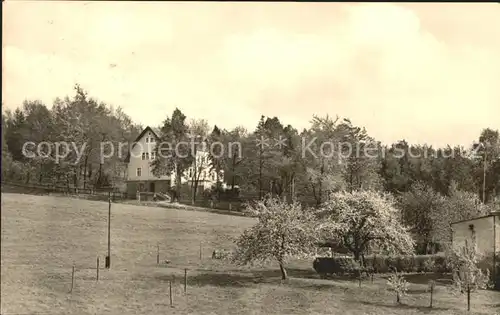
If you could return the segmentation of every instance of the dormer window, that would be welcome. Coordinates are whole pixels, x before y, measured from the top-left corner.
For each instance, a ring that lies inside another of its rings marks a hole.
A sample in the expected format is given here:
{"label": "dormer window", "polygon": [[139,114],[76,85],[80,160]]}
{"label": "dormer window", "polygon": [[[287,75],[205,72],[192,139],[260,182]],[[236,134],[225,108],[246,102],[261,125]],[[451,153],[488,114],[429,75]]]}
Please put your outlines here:
{"label": "dormer window", "polygon": [[149,139],[151,138],[147,137],[146,138],[146,143],[149,143]]}

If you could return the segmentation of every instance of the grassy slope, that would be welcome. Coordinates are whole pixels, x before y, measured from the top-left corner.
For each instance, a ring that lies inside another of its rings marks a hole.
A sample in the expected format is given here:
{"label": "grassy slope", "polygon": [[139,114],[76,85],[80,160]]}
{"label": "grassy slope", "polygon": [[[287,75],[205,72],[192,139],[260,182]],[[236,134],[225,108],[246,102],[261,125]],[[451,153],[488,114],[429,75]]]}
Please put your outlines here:
{"label": "grassy slope", "polygon": [[[282,284],[274,267],[243,269],[210,260],[210,254],[214,248],[231,248],[231,237],[236,237],[244,228],[253,224],[252,219],[201,212],[142,207],[113,203],[112,210],[112,270],[101,270],[99,283],[95,279],[96,256],[100,256],[102,266],[107,249],[107,203],[64,198],[9,194],[2,194],[2,255],[1,264],[2,314],[28,313],[69,314],[107,313],[112,314],[375,314],[428,314],[426,285],[413,285],[409,296],[402,301],[410,306],[394,306],[394,295],[386,291],[384,279],[376,279],[374,284],[364,283],[361,289],[354,282],[319,280],[310,269],[311,262],[293,262],[290,273],[294,278]],[[436,293],[433,314],[464,314],[464,299],[451,296],[443,286]],[[500,314],[500,294],[495,292],[481,292],[473,296],[473,309],[480,314]],[[172,262],[167,266],[156,266],[156,250],[159,242],[162,261],[167,259]],[[188,268],[188,294],[183,293],[183,268]],[[168,281],[173,280],[174,308],[170,308]],[[71,265],[77,266],[73,293],[69,293],[71,282]],[[199,261],[199,243],[202,242],[204,261]]]}

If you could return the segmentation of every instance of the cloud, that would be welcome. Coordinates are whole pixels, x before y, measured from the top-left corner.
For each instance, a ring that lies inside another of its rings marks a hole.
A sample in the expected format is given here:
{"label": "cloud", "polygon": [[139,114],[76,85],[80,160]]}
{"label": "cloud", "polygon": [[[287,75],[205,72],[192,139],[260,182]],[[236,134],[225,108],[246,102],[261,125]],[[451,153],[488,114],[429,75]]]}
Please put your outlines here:
{"label": "cloud", "polygon": [[[253,131],[261,114],[278,117],[299,128],[307,127],[313,114],[338,114],[366,127],[371,134],[385,143],[404,138],[413,142],[425,142],[441,145],[448,143],[469,143],[478,136],[481,128],[490,127],[499,128],[500,106],[500,43],[496,40],[500,23],[493,19],[496,7],[466,6],[443,7],[437,11],[423,5],[307,3],[201,3],[188,6],[181,3],[53,3],[12,3],[8,5],[4,31],[4,99],[7,107],[17,106],[24,98],[38,98],[49,104],[54,97],[71,94],[73,84],[78,82],[94,96],[113,105],[120,105],[135,121],[156,126],[177,106],[190,117],[208,119],[209,123],[228,128],[242,125]],[[459,12],[468,13],[461,19]]]}

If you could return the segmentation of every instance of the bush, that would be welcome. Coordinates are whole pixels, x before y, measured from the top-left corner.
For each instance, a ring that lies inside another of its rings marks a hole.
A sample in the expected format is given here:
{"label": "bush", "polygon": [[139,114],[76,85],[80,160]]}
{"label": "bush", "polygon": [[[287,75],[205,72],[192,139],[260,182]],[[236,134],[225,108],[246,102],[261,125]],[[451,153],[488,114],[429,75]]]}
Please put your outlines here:
{"label": "bush", "polygon": [[414,272],[415,270],[415,264],[414,257],[410,256],[401,256],[396,258],[396,266],[397,270],[407,272]]}
{"label": "bush", "polygon": [[[437,254],[433,255],[399,256],[384,256],[378,255],[365,257],[365,268],[371,270],[375,273],[387,273],[395,270],[406,273],[421,272],[445,273],[450,272],[446,258],[443,254]],[[353,258],[337,257],[317,257],[312,266],[318,274],[340,274],[351,273],[360,270],[360,266]]]}
{"label": "bush", "polygon": [[389,269],[386,261],[386,257],[384,256],[367,256],[369,257],[365,257],[365,265],[370,266],[372,266],[371,267],[375,273],[385,273],[389,272]]}
{"label": "bush", "polygon": [[317,257],[313,263],[313,267],[316,272],[321,275],[331,275],[335,274],[337,275],[350,274],[359,272],[360,268],[359,264],[352,258],[346,257]]}

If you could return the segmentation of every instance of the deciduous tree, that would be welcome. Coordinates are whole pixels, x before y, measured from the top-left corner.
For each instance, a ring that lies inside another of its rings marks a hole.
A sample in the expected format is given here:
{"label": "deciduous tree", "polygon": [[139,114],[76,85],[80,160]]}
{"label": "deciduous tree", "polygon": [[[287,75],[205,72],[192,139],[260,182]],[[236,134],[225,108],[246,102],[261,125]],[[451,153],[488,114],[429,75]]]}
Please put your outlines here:
{"label": "deciduous tree", "polygon": [[233,258],[233,261],[240,264],[246,264],[254,262],[263,262],[274,261],[278,262],[283,280],[287,278],[286,263],[288,258],[293,257],[303,257],[311,255],[314,250],[316,242],[316,234],[314,229],[312,212],[303,209],[299,203],[288,203],[278,198],[267,197],[246,208],[247,213],[259,220],[253,227],[246,229],[236,242],[237,249]]}
{"label": "deciduous tree", "polygon": [[351,193],[344,192],[334,193],[328,201],[323,204],[317,215],[319,222],[319,230],[323,237],[328,237],[341,244],[353,254],[355,260],[359,261],[369,248],[379,248],[389,253],[412,254],[415,245],[408,228],[401,223],[400,211],[395,207],[393,198],[387,194],[383,195],[372,191],[356,191]]}

